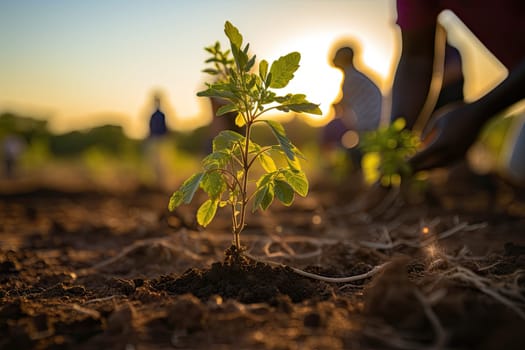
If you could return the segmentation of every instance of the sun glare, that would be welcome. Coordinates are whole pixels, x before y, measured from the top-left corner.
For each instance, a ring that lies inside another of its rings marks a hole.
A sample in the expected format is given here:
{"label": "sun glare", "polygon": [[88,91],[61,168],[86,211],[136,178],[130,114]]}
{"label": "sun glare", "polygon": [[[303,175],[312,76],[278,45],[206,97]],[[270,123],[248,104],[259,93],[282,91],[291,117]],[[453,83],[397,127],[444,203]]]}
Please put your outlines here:
{"label": "sun glare", "polygon": [[300,66],[291,83],[281,92],[295,91],[306,94],[311,102],[319,103],[323,114],[322,116],[308,116],[307,121],[313,125],[324,125],[331,117],[331,105],[338,97],[343,76],[340,71],[330,65],[328,56],[332,39],[329,33],[316,35],[306,35],[289,42],[284,42],[270,54],[269,60],[273,60],[292,51],[298,51],[301,55]]}

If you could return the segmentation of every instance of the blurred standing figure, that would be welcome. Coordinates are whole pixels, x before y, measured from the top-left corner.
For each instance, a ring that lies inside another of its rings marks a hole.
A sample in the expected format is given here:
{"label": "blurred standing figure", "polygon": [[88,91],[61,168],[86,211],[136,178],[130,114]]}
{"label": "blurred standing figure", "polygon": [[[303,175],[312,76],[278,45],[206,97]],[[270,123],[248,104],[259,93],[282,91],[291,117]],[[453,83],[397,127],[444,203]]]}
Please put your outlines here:
{"label": "blurred standing figure", "polygon": [[[354,166],[360,167],[360,154],[356,146],[359,139],[359,135],[363,132],[374,130],[379,126],[383,99],[382,93],[375,83],[355,66],[355,56],[358,53],[356,47],[350,47],[346,46],[338,49],[332,61],[334,66],[340,69],[343,73],[344,77],[341,89],[342,94],[340,100],[333,104],[335,115],[334,119],[324,129],[322,142],[324,147],[341,146],[345,148],[349,148]],[[352,134],[351,141],[345,140],[346,135]]]}
{"label": "blurred standing figure", "polygon": [[149,138],[155,138],[163,136],[167,133],[167,128],[165,119],[165,115],[160,109],[161,99],[159,94],[155,94],[154,98],[154,102],[155,110],[150,118],[149,125]]}
{"label": "blurred standing figure", "polygon": [[156,93],[153,99],[155,109],[150,118],[149,123],[149,134],[146,143],[146,148],[147,156],[150,161],[154,171],[156,185],[162,188],[164,184],[164,173],[161,152],[161,148],[164,137],[168,132],[165,115],[161,110],[161,99],[160,94]]}
{"label": "blurred standing figure", "polygon": [[342,47],[336,53],[333,62],[334,66],[342,70],[344,77],[342,85],[342,98],[334,105],[336,117],[342,118],[350,128],[359,132],[374,130],[378,127],[381,115],[382,99],[382,95],[379,89],[370,78],[356,68],[354,59],[355,55],[354,48],[346,47]]}
{"label": "blurred standing figure", "polygon": [[2,145],[2,149],[4,165],[5,177],[8,179],[13,179],[15,175],[16,165],[21,154],[24,150],[25,146],[23,139],[18,136],[19,135],[7,135],[3,140]]}

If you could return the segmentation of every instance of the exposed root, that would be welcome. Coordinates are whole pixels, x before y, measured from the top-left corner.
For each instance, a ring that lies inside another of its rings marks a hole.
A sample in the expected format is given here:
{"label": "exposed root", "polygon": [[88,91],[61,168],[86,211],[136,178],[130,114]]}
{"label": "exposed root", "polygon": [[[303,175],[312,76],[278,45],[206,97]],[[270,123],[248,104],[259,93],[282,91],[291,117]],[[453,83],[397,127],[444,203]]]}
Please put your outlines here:
{"label": "exposed root", "polygon": [[[462,266],[457,266],[446,272],[445,275],[452,279],[456,279],[468,283],[499,302],[505,305],[515,312],[520,317],[525,320],[525,312],[520,305],[504,294],[515,296],[519,296],[523,300],[519,290],[509,290],[509,288],[505,286],[497,286],[492,280],[478,275],[472,271]],[[515,288],[520,288],[516,282]]]}
{"label": "exposed root", "polygon": [[[408,339],[405,337],[392,327],[385,324],[380,324],[382,325],[369,326],[363,329],[362,333],[369,338],[377,340],[391,348],[406,350],[435,350],[434,346],[428,347],[421,343],[413,340]],[[444,349],[443,347],[440,349]]]}
{"label": "exposed root", "polygon": [[408,336],[404,335],[387,324],[383,324],[365,327],[363,330],[363,334],[370,338],[375,339],[392,348],[407,350],[441,350],[446,348],[446,343],[448,338],[447,333],[442,326],[437,316],[432,309],[431,304],[431,300],[423,295],[419,290],[415,289],[414,294],[419,302],[421,303],[425,315],[431,324],[435,335],[433,343],[429,345],[421,342],[410,339]]}
{"label": "exposed root", "polygon": [[435,242],[449,237],[459,232],[464,231],[473,231],[482,228],[486,227],[486,223],[474,224],[469,225],[467,222],[463,222],[445,231],[438,234],[431,234],[426,238],[422,240],[420,238],[408,239],[397,239],[393,241],[391,240],[390,235],[387,236],[389,240],[385,243],[380,242],[362,241],[359,242],[359,245],[370,248],[375,249],[381,249],[385,250],[392,249],[402,246],[405,246],[417,248],[422,248],[430,245]]}
{"label": "exposed root", "polygon": [[256,261],[268,264],[274,266],[278,266],[291,269],[294,272],[305,277],[330,283],[346,283],[353,282],[364,279],[368,278],[376,274],[384,268],[389,262],[376,266],[369,271],[363,274],[346,277],[333,277],[323,276],[312,273],[293,267],[280,263],[266,260],[262,260],[250,255],[246,254],[247,257]]}
{"label": "exposed root", "polygon": [[428,349],[443,349],[447,341],[447,334],[437,316],[432,309],[428,300],[420,291],[416,289],[414,293],[416,297],[423,307],[424,312],[426,316],[432,325],[435,335],[434,344]]}
{"label": "exposed root", "polygon": [[77,272],[77,275],[81,276],[99,269],[103,268],[119,261],[120,260],[136,251],[137,249],[148,246],[154,246],[156,245],[167,249],[171,251],[176,251],[188,256],[192,259],[199,261],[203,258],[185,248],[182,248],[171,243],[171,237],[165,237],[163,238],[155,238],[137,241],[126,247],[124,247],[120,253],[112,257],[98,263],[90,267],[82,269]]}
{"label": "exposed root", "polygon": [[305,277],[306,277],[326,282],[331,283],[347,283],[365,279],[370,277],[376,274],[384,268],[389,263],[383,263],[385,264],[378,265],[374,267],[369,271],[363,274],[346,277],[331,277],[323,276],[311,273],[293,267],[287,266],[290,268],[296,273]]}
{"label": "exposed root", "polygon": [[[262,248],[266,258],[275,258],[300,259],[307,259],[319,256],[322,252],[321,244],[316,244],[316,248],[314,251],[306,253],[297,253],[288,243],[286,239],[279,237],[271,236],[272,239],[267,241]],[[278,243],[285,251],[272,252],[270,251],[271,247],[274,243]]]}
{"label": "exposed root", "polygon": [[128,296],[124,295],[111,295],[111,296],[100,298],[91,299],[85,302],[84,301],[84,305],[92,303],[101,302],[103,302],[109,300],[115,299],[121,297],[125,298]]}
{"label": "exposed root", "polygon": [[72,306],[73,310],[87,315],[92,317],[96,319],[99,319],[101,316],[100,312],[96,310],[84,307],[81,306],[77,304],[73,304]]}

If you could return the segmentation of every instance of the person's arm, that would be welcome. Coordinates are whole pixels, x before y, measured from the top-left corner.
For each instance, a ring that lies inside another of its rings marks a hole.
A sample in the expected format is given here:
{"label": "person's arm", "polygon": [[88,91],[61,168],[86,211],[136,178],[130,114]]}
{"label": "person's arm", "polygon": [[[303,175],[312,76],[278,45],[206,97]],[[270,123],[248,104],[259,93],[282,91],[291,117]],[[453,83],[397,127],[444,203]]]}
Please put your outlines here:
{"label": "person's arm", "polygon": [[447,165],[462,158],[470,147],[475,141],[480,131],[487,121],[513,104],[525,98],[525,58],[509,75],[502,83],[478,100],[468,104],[452,106],[435,117],[427,132],[430,141],[426,148],[411,159],[410,163],[415,170],[424,170]]}
{"label": "person's arm", "polygon": [[392,92],[392,100],[391,121],[401,117],[405,119],[407,124],[407,128],[412,129],[420,117],[428,98],[434,72],[436,23],[417,30],[406,30],[402,29],[401,33],[402,39],[402,49],[395,75]]}

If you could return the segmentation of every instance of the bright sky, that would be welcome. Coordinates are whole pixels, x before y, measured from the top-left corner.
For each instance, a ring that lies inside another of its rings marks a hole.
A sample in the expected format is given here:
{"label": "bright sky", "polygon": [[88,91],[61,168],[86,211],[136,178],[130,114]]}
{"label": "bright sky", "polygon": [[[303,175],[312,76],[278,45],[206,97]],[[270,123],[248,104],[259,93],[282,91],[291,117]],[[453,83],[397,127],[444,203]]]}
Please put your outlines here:
{"label": "bright sky", "polygon": [[345,37],[352,37],[362,42],[364,65],[376,73],[382,89],[387,92],[390,85],[390,73],[397,60],[398,34],[395,24],[394,0],[155,0],[106,0],[102,1],[36,0],[0,0],[0,112],[9,111],[35,117],[49,118],[51,127],[57,132],[107,123],[121,123],[132,137],[144,137],[151,106],[151,93],[161,89],[170,127],[181,130],[195,127],[209,121],[210,110],[206,100],[195,96],[209,77],[201,71],[207,56],[203,48],[218,40],[227,45],[223,30],[226,19],[236,25],[257,57],[271,61],[292,51],[298,51],[302,54],[301,65],[290,87],[290,91],[305,93],[312,102],[320,103],[326,118],[330,111],[330,105],[338,96],[342,76],[339,71],[330,66],[327,59],[336,41]]}

